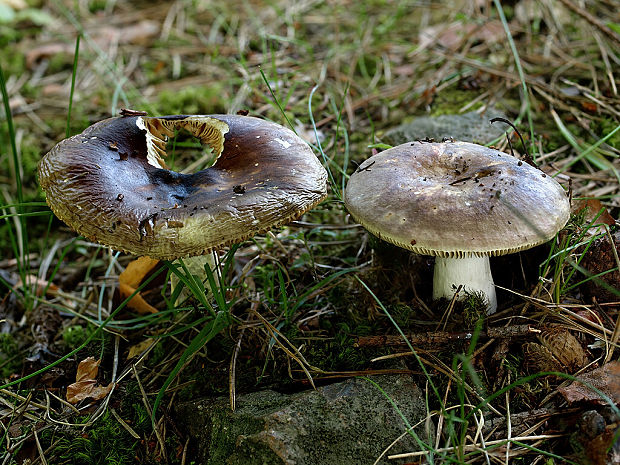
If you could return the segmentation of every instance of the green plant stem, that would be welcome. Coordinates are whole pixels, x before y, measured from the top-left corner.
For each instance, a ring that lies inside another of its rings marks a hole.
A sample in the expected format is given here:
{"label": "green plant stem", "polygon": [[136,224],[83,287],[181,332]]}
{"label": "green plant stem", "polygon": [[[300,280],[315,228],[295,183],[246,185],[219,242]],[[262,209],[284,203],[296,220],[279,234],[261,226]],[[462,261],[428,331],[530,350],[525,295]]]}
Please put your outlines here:
{"label": "green plant stem", "polygon": [[70,125],[71,115],[75,85],[79,52],[80,41],[81,37],[81,33],[77,36],[76,40],[74,56],[72,75],[70,94],[69,105],[67,115],[66,134],[66,138],[70,138]]}
{"label": "green plant stem", "polygon": [[507,38],[515,63],[521,84],[523,98],[526,104],[525,111],[527,118],[530,131],[530,143],[532,146],[531,152],[535,162],[536,160],[536,154],[534,142],[534,129],[531,111],[531,104],[529,98],[529,91],[527,86],[524,72],[522,68],[518,51],[511,33],[509,25],[504,13],[500,0],[494,0],[494,3],[497,10]]}
{"label": "green plant stem", "polygon": [[326,170],[327,170],[331,186],[333,190],[341,200],[342,198],[342,194],[339,190],[332,173],[326,156],[322,148],[318,134],[313,114],[312,107],[312,99],[315,92],[318,88],[318,84],[312,88],[309,98],[308,104],[308,108],[309,114],[317,143],[317,146],[320,152],[323,159]]}
{"label": "green plant stem", "polygon": [[274,101],[282,114],[286,120],[289,126],[294,133],[297,134],[295,129],[292,123],[285,112],[274,92],[267,78],[262,69],[259,66],[259,71],[264,81],[267,86]]}
{"label": "green plant stem", "polygon": [[16,143],[15,131],[13,122],[11,108],[10,110],[9,100],[4,73],[0,63],[0,91],[2,96],[7,123],[11,148],[15,170],[15,180],[17,191],[18,204],[17,207],[18,211],[21,212],[21,205],[23,202],[23,196],[21,174],[19,169],[20,165]]}

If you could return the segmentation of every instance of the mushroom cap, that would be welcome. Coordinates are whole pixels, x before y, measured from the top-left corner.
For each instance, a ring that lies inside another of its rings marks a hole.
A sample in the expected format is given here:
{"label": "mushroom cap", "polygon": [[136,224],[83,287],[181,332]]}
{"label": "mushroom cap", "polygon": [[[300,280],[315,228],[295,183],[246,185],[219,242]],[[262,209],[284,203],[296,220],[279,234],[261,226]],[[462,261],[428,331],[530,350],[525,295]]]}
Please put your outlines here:
{"label": "mushroom cap", "polygon": [[[125,252],[162,259],[170,259],[203,254],[244,240],[295,219],[326,198],[326,172],[308,145],[290,130],[274,123],[252,117],[235,115],[178,115],[159,117],[133,116],[115,117],[98,122],[81,133],[58,143],[39,163],[38,176],[49,206],[60,219],[86,238]],[[183,174],[165,169],[165,140],[174,133],[174,128],[185,128],[220,155],[213,166],[193,174]]]}
{"label": "mushroom cap", "polygon": [[448,257],[458,257],[508,254],[535,246],[551,239],[568,221],[570,212],[568,196],[564,190],[552,177],[506,153],[478,145],[464,142],[431,143],[413,142],[394,147],[369,158],[350,176],[345,193],[345,204],[352,217],[373,234],[387,241],[420,254]]}

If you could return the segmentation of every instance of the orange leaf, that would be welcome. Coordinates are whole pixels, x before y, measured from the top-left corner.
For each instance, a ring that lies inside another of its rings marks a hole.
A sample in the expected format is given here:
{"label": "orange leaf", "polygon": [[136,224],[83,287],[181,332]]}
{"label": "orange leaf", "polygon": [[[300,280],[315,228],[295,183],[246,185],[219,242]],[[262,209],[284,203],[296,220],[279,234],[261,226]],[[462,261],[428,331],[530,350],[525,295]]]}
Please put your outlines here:
{"label": "orange leaf", "polygon": [[[160,262],[144,255],[129,263],[127,267],[119,276],[119,291],[121,298],[125,299],[135,292],[137,288],[148,273]],[[155,313],[158,311],[145,301],[143,297],[138,292],[128,303],[128,307],[134,309],[140,314],[151,313]]]}
{"label": "orange leaf", "polygon": [[145,277],[159,262],[159,260],[154,260],[147,256],[143,256],[136,259],[129,263],[127,267],[119,276],[119,282],[126,284],[133,288],[137,288]]}
{"label": "orange leaf", "polygon": [[[138,293],[132,297],[132,298],[127,304],[128,307],[136,311],[141,314],[152,313],[156,313],[158,310],[146,302],[142,296]],[[121,298],[125,299],[126,298],[134,293],[136,289],[128,285],[121,282],[119,285],[119,291]]]}

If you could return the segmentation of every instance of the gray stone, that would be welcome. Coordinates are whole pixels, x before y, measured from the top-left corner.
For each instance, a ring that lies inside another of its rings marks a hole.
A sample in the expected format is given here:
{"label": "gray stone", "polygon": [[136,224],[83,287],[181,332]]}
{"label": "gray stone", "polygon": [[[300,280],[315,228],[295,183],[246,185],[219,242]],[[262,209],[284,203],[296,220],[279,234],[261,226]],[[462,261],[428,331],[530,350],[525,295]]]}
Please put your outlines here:
{"label": "gray stone", "polygon": [[385,138],[388,143],[396,145],[420,139],[431,138],[441,142],[443,138],[452,138],[456,140],[484,144],[488,143],[499,137],[503,136],[509,127],[505,124],[500,122],[489,124],[492,118],[504,115],[495,110],[490,109],[481,117],[476,111],[463,114],[419,117],[386,132]]}
{"label": "gray stone", "polygon": [[[186,427],[198,451],[197,462],[212,465],[333,465],[372,464],[390,444],[407,429],[401,414],[412,426],[426,417],[425,397],[408,375],[386,375],[371,378],[385,393],[366,379],[352,379],[296,394],[283,394],[272,391],[263,391],[237,396],[237,410],[231,411],[228,398],[206,399],[185,403],[177,407],[177,423]],[[389,450],[389,454],[421,450],[416,440],[408,434]],[[429,442],[423,424],[415,430],[421,441]],[[379,464],[399,464],[403,461],[387,460],[387,453]],[[386,395],[398,408],[394,407]]]}

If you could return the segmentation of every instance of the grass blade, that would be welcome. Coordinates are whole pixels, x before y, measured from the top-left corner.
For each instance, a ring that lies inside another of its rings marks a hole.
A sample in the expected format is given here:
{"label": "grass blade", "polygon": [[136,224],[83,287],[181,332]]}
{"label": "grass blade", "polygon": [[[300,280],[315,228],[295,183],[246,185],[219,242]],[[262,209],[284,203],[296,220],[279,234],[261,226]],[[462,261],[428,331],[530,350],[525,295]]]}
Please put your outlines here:
{"label": "grass blade", "polygon": [[81,33],[77,35],[75,47],[73,66],[70,93],[69,105],[67,115],[66,133],[66,137],[69,138],[70,136],[70,127],[71,115],[75,85],[79,52],[80,41],[81,37]]}

